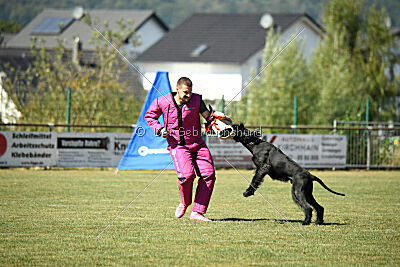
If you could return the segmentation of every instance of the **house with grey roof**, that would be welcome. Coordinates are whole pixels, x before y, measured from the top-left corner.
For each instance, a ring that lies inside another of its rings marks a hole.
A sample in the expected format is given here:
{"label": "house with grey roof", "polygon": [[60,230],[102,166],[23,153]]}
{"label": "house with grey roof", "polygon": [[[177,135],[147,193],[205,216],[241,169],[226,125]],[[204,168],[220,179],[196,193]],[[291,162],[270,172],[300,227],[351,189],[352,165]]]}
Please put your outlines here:
{"label": "house with grey roof", "polygon": [[[85,51],[94,49],[94,45],[89,42],[93,31],[100,30],[104,30],[104,23],[108,23],[108,28],[114,30],[119,30],[118,24],[118,20],[123,19],[126,23],[131,22],[131,28],[135,31],[134,36],[126,36],[125,42],[127,45],[132,38],[140,38],[140,44],[135,47],[131,47],[128,51],[132,54],[139,54],[159,40],[169,29],[158,16],[151,10],[81,10],[79,15],[79,7],[76,9],[45,9],[17,34],[11,39],[7,41],[6,48],[30,48],[31,37],[46,38],[45,48],[54,48],[57,44],[57,39],[65,39],[65,44],[67,49],[72,49],[74,38],[79,37],[81,44],[81,48]],[[82,18],[86,11],[94,23],[90,27]]]}
{"label": "house with grey roof", "polygon": [[[71,55],[74,48],[80,49],[83,63],[95,64],[96,59],[93,55],[96,46],[90,40],[92,37],[92,33],[98,31],[103,32],[105,29],[116,30],[120,30],[119,23],[121,19],[126,23],[130,23],[129,27],[135,32],[132,35],[126,36],[120,50],[127,52],[127,57],[131,60],[162,38],[169,29],[157,15],[151,10],[84,10],[80,7],[73,9],[45,9],[29,23],[19,32],[5,42],[0,49],[0,71],[7,73],[6,62],[15,67],[25,68],[33,59],[30,53],[32,38],[39,40],[43,37],[46,41],[43,45],[50,53],[57,45],[59,40],[63,40],[66,49]],[[92,21],[92,25],[86,23],[86,15]],[[108,25],[106,29],[105,24]]]}
{"label": "house with grey roof", "polygon": [[[131,30],[135,30],[132,35],[124,37],[124,42],[119,49],[127,53],[127,58],[131,61],[137,56],[162,38],[169,29],[165,23],[151,10],[84,10],[80,7],[73,9],[45,9],[39,14],[18,33],[10,35],[2,35],[0,41],[0,72],[2,76],[0,80],[0,89],[1,97],[0,110],[2,122],[9,120],[3,116],[8,113],[2,108],[11,104],[5,103],[6,99],[4,89],[1,85],[1,81],[9,72],[10,66],[23,71],[32,63],[34,59],[30,52],[31,48],[31,39],[34,37],[38,40],[45,37],[46,41],[43,45],[49,53],[53,52],[59,40],[63,40],[67,52],[70,56],[71,61],[74,54],[74,49],[81,49],[81,64],[96,65],[95,46],[90,40],[93,32],[98,31],[102,32],[107,29],[114,30],[120,30],[119,21],[123,20]],[[137,74],[130,70],[123,74],[123,78],[128,84],[128,89],[133,91],[139,97],[143,95],[143,88],[141,83],[137,78]],[[86,19],[90,17],[92,25],[88,24]]]}
{"label": "house with grey roof", "polygon": [[[311,57],[324,35],[324,30],[316,21],[306,14],[220,14],[208,13],[204,14],[194,14],[168,33],[156,43],[135,59],[148,80],[153,81],[157,71],[168,71],[173,89],[179,77],[186,76],[192,79],[194,85],[193,90],[201,93],[205,99],[213,100],[220,99],[223,95],[226,100],[240,100],[245,90],[241,90],[249,80],[252,71],[260,72],[263,64],[263,51],[265,46],[266,36],[269,27],[281,30],[281,43],[286,43],[297,34],[302,31],[297,41],[301,40],[306,57]],[[144,78],[143,85],[145,89],[151,89],[151,84]]]}

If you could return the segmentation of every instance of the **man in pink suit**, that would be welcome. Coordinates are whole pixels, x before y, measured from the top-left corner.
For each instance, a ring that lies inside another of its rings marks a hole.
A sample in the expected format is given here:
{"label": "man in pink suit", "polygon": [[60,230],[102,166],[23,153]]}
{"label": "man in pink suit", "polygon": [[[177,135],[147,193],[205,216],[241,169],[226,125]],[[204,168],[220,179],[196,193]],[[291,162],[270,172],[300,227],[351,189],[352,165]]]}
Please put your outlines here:
{"label": "man in pink suit", "polygon": [[[201,95],[192,93],[192,83],[190,79],[182,76],[177,83],[176,92],[162,96],[154,100],[145,115],[145,119],[152,130],[158,135],[167,139],[168,145],[168,149],[173,160],[178,179],[178,185],[181,197],[181,201],[176,210],[175,216],[180,219],[185,213],[187,208],[192,202],[192,195],[193,183],[197,173],[199,178],[190,220],[203,221],[212,221],[204,216],[208,207],[216,178],[213,160],[209,150],[201,136],[200,113],[207,121],[211,121],[211,114],[204,103]],[[163,114],[164,128],[157,119]]]}

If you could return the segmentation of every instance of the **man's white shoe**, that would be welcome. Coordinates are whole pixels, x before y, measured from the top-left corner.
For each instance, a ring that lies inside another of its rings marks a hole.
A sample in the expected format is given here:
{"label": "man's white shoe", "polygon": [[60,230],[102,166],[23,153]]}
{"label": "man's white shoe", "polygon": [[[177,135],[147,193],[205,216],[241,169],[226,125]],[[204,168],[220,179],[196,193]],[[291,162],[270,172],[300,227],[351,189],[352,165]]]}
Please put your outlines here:
{"label": "man's white shoe", "polygon": [[187,206],[184,206],[184,204],[180,203],[176,209],[175,215],[177,218],[181,218],[185,213],[186,212]]}
{"label": "man's white shoe", "polygon": [[202,214],[197,212],[192,212],[189,218],[190,220],[201,221],[213,221],[207,218]]}

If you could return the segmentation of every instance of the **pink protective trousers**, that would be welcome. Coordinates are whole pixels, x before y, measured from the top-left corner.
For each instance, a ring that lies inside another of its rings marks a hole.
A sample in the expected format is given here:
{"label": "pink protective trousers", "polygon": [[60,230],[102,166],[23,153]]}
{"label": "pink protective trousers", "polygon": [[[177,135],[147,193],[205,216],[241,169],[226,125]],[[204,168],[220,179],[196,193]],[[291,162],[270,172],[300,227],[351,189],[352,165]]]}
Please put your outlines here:
{"label": "pink protective trousers", "polygon": [[170,152],[178,178],[178,185],[181,197],[181,202],[186,206],[192,205],[192,199],[193,183],[197,173],[199,178],[192,211],[204,214],[207,210],[213,190],[216,178],[213,161],[209,150],[205,143],[202,139],[200,139],[194,143],[186,145],[178,145],[173,148],[169,148]]}

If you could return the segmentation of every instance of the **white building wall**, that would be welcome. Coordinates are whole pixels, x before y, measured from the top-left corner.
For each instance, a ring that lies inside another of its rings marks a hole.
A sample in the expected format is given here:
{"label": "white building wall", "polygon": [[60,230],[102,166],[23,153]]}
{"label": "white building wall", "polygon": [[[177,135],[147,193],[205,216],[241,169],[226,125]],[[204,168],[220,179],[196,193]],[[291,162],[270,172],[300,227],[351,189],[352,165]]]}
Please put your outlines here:
{"label": "white building wall", "polygon": [[197,63],[174,62],[166,63],[158,63],[147,63],[141,66],[142,70],[144,66],[144,74],[147,79],[143,79],[143,85],[144,89],[149,90],[153,84],[157,71],[163,71],[168,72],[172,90],[175,90],[177,80],[183,76],[190,78],[193,83],[193,92],[202,94],[204,99],[211,99],[209,100],[220,99],[223,94],[225,99],[232,99],[241,89],[242,79],[241,70],[239,65],[229,64]]}
{"label": "white building wall", "polygon": [[3,87],[3,80],[4,80],[6,76],[4,72],[0,72],[0,114],[1,122],[6,123],[15,123],[17,118],[21,117],[21,113],[17,110],[17,108],[11,99],[10,100],[6,91]]}
{"label": "white building wall", "polygon": [[[242,89],[240,95],[235,98],[234,100],[236,101],[240,100],[243,95],[245,94],[248,89],[249,83],[253,82],[254,81],[250,81],[261,71],[263,65],[264,53],[264,48],[263,48],[257,52],[241,65],[241,74],[243,78],[242,81]],[[259,77],[255,78],[256,79]]]}
{"label": "white building wall", "polygon": [[287,43],[291,40],[300,32],[302,33],[298,35],[298,37],[293,41],[297,41],[303,49],[303,51],[307,60],[311,59],[315,53],[320,41],[322,40],[324,34],[321,29],[316,27],[308,18],[304,17],[298,21],[288,28],[285,32],[281,34],[281,41],[282,45]]}
{"label": "white building wall", "polygon": [[143,52],[156,42],[161,39],[166,32],[164,28],[154,19],[152,18],[143,25],[138,29],[136,34],[140,37],[142,44],[136,47],[135,49],[139,54]]}
{"label": "white building wall", "polygon": [[[147,63],[143,63],[140,67],[147,79],[153,82],[157,71],[164,71],[169,72],[169,75],[172,89],[175,90],[176,81],[183,76],[189,77],[193,81],[194,85],[193,90],[202,94],[205,99],[220,99],[223,94],[226,101],[239,101],[247,90],[247,86],[254,74],[258,74],[264,64],[263,53],[265,48],[262,48],[252,55],[248,60],[241,64],[196,63],[174,62],[163,63],[159,62]],[[314,55],[318,45],[322,39],[323,33],[320,28],[316,27],[308,18],[304,17],[287,29],[281,36],[281,41],[282,45],[286,44],[304,28],[304,30],[296,39],[301,45],[308,60]],[[145,79],[143,79],[143,85],[146,90],[151,89],[151,84]]]}
{"label": "white building wall", "polygon": [[[163,37],[166,32],[164,28],[153,18],[142,25],[133,35],[130,39],[129,43],[120,48],[123,51],[127,51],[130,58],[134,58],[138,55],[142,53],[151,46]],[[132,44],[136,40],[140,43],[136,47]]]}
{"label": "white building wall", "polygon": [[[315,53],[319,43],[322,39],[323,34],[321,30],[313,25],[307,18],[303,18],[298,22],[294,24],[285,31],[281,36],[280,41],[281,45],[287,44],[300,32],[302,33],[292,42],[297,41],[303,49],[303,51],[307,60],[310,60]],[[267,63],[262,61],[264,61],[264,48],[263,48],[250,57],[246,62],[242,64],[241,69],[241,73],[243,78],[243,82],[242,86],[246,88],[241,93],[242,96],[245,93],[249,82],[251,82],[252,77],[260,72],[263,66]],[[234,100],[240,100],[240,98],[236,99]],[[303,27],[305,29],[302,31]]]}

